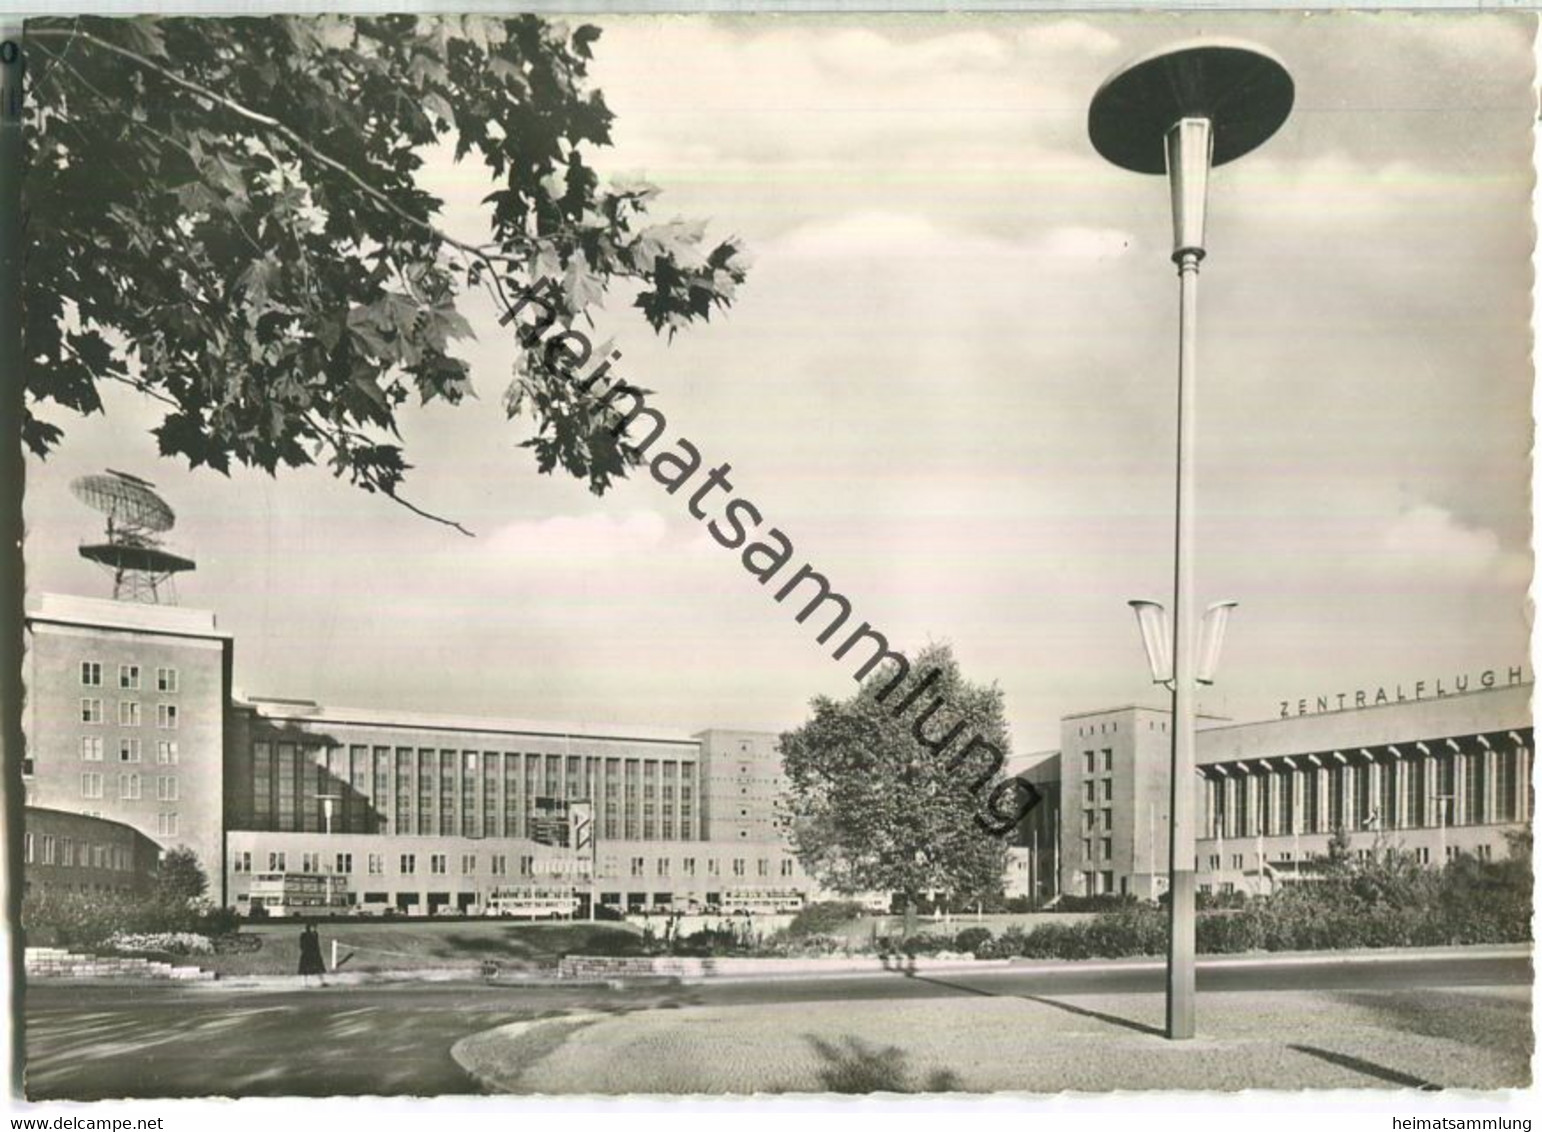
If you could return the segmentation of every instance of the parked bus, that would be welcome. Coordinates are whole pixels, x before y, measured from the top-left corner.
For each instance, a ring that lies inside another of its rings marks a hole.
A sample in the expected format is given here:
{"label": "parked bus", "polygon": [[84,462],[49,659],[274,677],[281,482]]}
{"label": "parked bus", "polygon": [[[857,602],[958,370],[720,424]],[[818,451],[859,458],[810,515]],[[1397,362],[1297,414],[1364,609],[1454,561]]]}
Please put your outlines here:
{"label": "parked bus", "polygon": [[803,894],[795,889],[744,889],[724,891],[719,907],[722,912],[733,913],[744,911],[754,914],[798,912],[803,906],[805,901]]}
{"label": "parked bus", "polygon": [[492,891],[484,905],[484,915],[530,919],[571,919],[575,917],[580,903],[575,888],[570,885],[501,885]]}
{"label": "parked bus", "polygon": [[347,888],[347,878],[343,876],[289,873],[265,873],[254,875],[250,890],[250,910],[255,915],[260,908],[264,914],[273,917],[327,915],[350,911],[352,903]]}

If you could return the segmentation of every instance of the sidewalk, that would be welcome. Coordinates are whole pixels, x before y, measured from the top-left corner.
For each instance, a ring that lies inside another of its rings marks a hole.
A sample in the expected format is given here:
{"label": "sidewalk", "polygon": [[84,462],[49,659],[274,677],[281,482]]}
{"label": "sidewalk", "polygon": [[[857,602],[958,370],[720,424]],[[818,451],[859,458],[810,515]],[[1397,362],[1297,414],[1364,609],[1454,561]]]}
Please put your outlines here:
{"label": "sidewalk", "polygon": [[1465,987],[1436,990],[1341,992],[1240,992],[1201,996],[1199,1037],[1184,1043],[1160,1037],[1164,1001],[1160,994],[1046,996],[979,993],[964,997],[700,1007],[613,1015],[580,1015],[506,1026],[461,1040],[451,1054],[491,1091],[533,1094],[1000,1091],[1034,1093],[1153,1090],[1510,1088],[1530,1083],[1530,988]]}

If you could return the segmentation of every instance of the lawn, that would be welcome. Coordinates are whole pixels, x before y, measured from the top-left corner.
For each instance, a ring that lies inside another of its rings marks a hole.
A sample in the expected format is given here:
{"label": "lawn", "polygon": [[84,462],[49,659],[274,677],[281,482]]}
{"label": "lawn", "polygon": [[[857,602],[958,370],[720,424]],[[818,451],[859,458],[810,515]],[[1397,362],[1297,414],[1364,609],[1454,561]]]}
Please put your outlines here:
{"label": "lawn", "polygon": [[[584,922],[539,924],[492,921],[405,922],[318,923],[323,953],[331,969],[332,941],[338,941],[339,970],[363,972],[436,968],[461,968],[478,972],[490,960],[506,971],[552,968],[562,955],[580,953],[623,954],[640,952],[641,935],[637,930],[625,924]],[[243,925],[240,934],[258,937],[263,945],[257,951],[227,953],[176,960],[229,976],[291,974],[298,973],[301,924],[292,922]]]}

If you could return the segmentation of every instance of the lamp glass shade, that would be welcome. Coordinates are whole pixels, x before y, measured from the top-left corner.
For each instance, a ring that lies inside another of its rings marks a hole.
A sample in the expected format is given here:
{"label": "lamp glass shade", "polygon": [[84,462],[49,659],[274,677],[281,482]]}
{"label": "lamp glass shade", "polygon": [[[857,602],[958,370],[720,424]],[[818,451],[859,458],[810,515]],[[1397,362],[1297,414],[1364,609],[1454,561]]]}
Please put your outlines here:
{"label": "lamp glass shade", "polygon": [[1206,611],[1200,624],[1200,636],[1196,657],[1196,682],[1203,684],[1212,684],[1218,666],[1226,628],[1231,612],[1238,603],[1234,601],[1214,603]]}
{"label": "lamp glass shade", "polygon": [[1172,633],[1170,616],[1164,606],[1157,602],[1133,600],[1128,603],[1135,612],[1143,644],[1154,683],[1165,683],[1173,679]]}

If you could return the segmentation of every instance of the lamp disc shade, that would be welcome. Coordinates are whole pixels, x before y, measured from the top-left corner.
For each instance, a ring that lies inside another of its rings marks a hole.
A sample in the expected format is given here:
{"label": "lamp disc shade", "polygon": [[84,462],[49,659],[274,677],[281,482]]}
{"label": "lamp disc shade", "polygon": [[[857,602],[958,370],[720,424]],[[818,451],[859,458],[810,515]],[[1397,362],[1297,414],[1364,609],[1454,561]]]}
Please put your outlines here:
{"label": "lamp disc shade", "polygon": [[1272,136],[1288,117],[1294,101],[1294,83],[1281,61],[1263,48],[1235,41],[1210,39],[1174,46],[1136,60],[1110,77],[1094,95],[1089,114],[1089,135],[1096,150],[1110,162],[1136,172],[1159,174],[1166,173],[1165,136],[1175,123],[1184,118],[1209,118],[1213,129],[1212,165],[1222,165],[1251,151]]}

